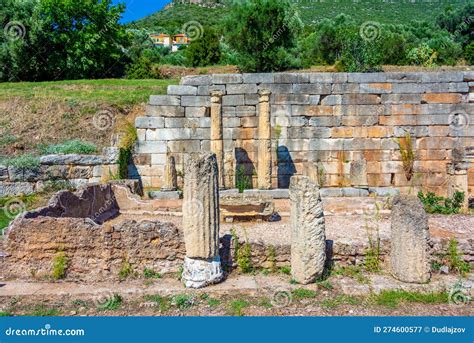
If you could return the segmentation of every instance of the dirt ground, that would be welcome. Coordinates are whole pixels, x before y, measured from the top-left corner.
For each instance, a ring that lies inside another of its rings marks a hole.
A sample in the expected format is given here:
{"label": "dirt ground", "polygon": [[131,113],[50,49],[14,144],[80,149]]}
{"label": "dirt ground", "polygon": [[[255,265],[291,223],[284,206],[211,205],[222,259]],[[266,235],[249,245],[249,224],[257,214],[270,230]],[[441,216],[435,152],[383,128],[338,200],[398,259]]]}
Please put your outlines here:
{"label": "dirt ground", "polygon": [[177,278],[167,278],[155,280],[136,280],[113,284],[80,284],[59,282],[55,283],[0,283],[0,315],[16,316],[20,315],[55,316],[224,316],[399,316],[474,316],[472,304],[466,301],[455,301],[450,288],[458,282],[456,276],[436,275],[430,284],[424,285],[402,284],[383,274],[366,275],[363,281],[343,275],[332,276],[326,280],[315,284],[304,286],[293,284],[288,275],[255,273],[251,275],[233,275],[223,283],[200,290],[186,290]]}

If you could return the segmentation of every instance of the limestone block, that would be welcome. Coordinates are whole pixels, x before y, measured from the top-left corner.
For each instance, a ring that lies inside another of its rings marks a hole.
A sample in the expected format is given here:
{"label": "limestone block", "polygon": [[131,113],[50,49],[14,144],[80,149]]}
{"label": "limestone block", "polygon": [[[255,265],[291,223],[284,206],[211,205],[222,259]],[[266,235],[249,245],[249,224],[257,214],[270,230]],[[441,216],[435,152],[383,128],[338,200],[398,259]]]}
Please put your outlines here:
{"label": "limestone block", "polygon": [[342,96],[340,95],[327,95],[329,96],[325,96],[321,101],[321,105],[328,106],[341,105],[342,103]]}
{"label": "limestone block", "polygon": [[273,83],[274,81],[274,74],[272,73],[250,73],[246,74],[243,74],[243,82],[246,83]]}
{"label": "limestone block", "polygon": [[40,163],[43,165],[99,165],[104,163],[104,160],[102,156],[94,155],[64,154],[66,155],[46,155],[40,157]]}
{"label": "limestone block", "polygon": [[392,84],[390,83],[364,83],[360,84],[360,92],[363,93],[372,93],[376,94],[391,93],[392,89]]}
{"label": "limestone block", "polygon": [[245,117],[256,116],[256,107],[254,106],[236,106],[235,109],[235,115],[238,117]]}
{"label": "limestone block", "polygon": [[343,83],[347,82],[348,78],[348,74],[346,73],[311,73],[310,76],[310,83]]}
{"label": "limestone block", "polygon": [[184,112],[184,107],[178,106],[154,106],[150,105],[146,107],[146,116],[155,117],[184,117],[185,111]]}
{"label": "limestone block", "polygon": [[420,94],[424,93],[426,88],[425,84],[415,83],[394,83],[392,88],[392,92],[395,93],[420,93]]}
{"label": "limestone block", "polygon": [[226,88],[227,94],[231,95],[234,94],[253,94],[257,93],[257,85],[255,84],[228,84]]}
{"label": "limestone block", "polygon": [[198,90],[197,95],[210,95],[211,92],[214,91],[218,90],[223,92],[225,95],[226,87],[225,85],[212,85],[206,86],[208,85],[204,85],[202,86],[198,86]]}
{"label": "limestone block", "polygon": [[463,72],[462,71],[458,72],[449,72],[443,71],[445,72],[426,72],[421,74],[421,78],[422,82],[432,83],[451,82],[462,82],[464,78]]}
{"label": "limestone block", "polygon": [[193,86],[179,85],[169,85],[167,89],[167,94],[170,95],[191,95],[189,96],[197,95],[197,87]]}
{"label": "limestone block", "polygon": [[212,77],[212,83],[215,84],[235,84],[242,83],[243,79],[242,74],[213,74]]}
{"label": "limestone block", "polygon": [[222,105],[225,106],[237,106],[244,105],[245,103],[245,99],[244,95],[226,95],[222,97]]}
{"label": "limestone block", "polygon": [[257,105],[258,103],[258,94],[245,94],[244,101],[246,106],[247,105]]}
{"label": "limestone block", "polygon": [[8,168],[5,166],[0,165],[0,181],[8,180],[9,176],[8,175]]}
{"label": "limestone block", "polygon": [[181,104],[180,97],[178,96],[164,95],[151,95],[149,101],[149,105],[158,106],[180,106]]}
{"label": "limestone block", "polygon": [[314,282],[323,273],[326,259],[326,249],[325,222],[322,204],[319,189],[308,177],[302,176],[293,176],[290,180],[290,199],[291,209],[290,220],[292,233],[291,238],[291,273],[293,279],[302,284],[306,284]]}
{"label": "limestone block", "polygon": [[149,129],[163,128],[165,123],[164,118],[158,117],[137,117],[135,121],[135,125],[137,129],[146,129],[151,128]]}
{"label": "limestone block", "polygon": [[338,84],[333,84],[332,87],[332,94],[338,94],[355,93],[359,93],[360,87],[358,83],[340,83]]}
{"label": "limestone block", "polygon": [[200,86],[205,85],[209,85],[212,83],[212,79],[211,75],[201,75],[197,76],[186,76],[182,78],[181,79],[180,84],[183,85]]}
{"label": "limestone block", "polygon": [[386,73],[349,73],[348,76],[348,82],[351,83],[369,83],[378,82],[378,83],[387,81],[387,77]]}
{"label": "limestone block", "polygon": [[274,104],[280,105],[291,104],[309,104],[309,95],[305,94],[272,94],[271,99],[271,103]]}
{"label": "limestone block", "polygon": [[302,83],[309,83],[309,74],[297,73],[275,73],[274,76],[274,82],[277,83],[287,84]]}
{"label": "limestone block", "polygon": [[0,182],[0,197],[13,196],[19,195],[22,194],[30,194],[34,192],[33,184],[32,183],[24,182],[18,182],[12,183]]}
{"label": "limestone block", "polygon": [[420,104],[421,102],[421,94],[382,94],[381,99],[382,103],[387,104]]}
{"label": "limestone block", "polygon": [[325,83],[313,83],[311,84],[294,84],[293,87],[293,93],[298,94],[331,94],[332,88],[331,84]]}
{"label": "limestone block", "polygon": [[166,142],[162,141],[148,141],[144,142],[139,142],[137,147],[136,148],[136,152],[140,154],[162,153],[166,153]]}
{"label": "limestone block", "polygon": [[263,89],[268,90],[272,93],[288,93],[288,94],[293,92],[293,85],[291,84],[277,83],[272,84],[268,83],[263,83],[259,85],[258,84],[258,89],[261,90]]}
{"label": "limestone block", "polygon": [[182,96],[181,98],[181,102],[182,106],[186,106],[205,107],[209,107],[210,105],[210,100],[209,96]]}
{"label": "limestone block", "polygon": [[404,282],[417,283],[427,283],[430,279],[429,232],[427,215],[418,197],[414,196],[398,196],[394,198],[391,216],[391,243],[390,260],[392,273],[394,277]]}
{"label": "limestone block", "polygon": [[469,87],[467,82],[458,82],[454,83],[425,83],[425,89],[426,93],[465,93],[469,92]]}
{"label": "limestone block", "polygon": [[34,168],[22,168],[10,166],[8,168],[9,180],[13,182],[23,182],[30,181],[30,182],[39,180],[41,177],[41,173],[40,168],[32,167]]}
{"label": "limestone block", "polygon": [[376,104],[380,104],[381,100],[380,96],[373,94],[346,94],[342,96],[342,103],[343,105],[350,104],[365,105]]}
{"label": "limestone block", "polygon": [[185,110],[185,116],[188,117],[207,117],[209,114],[209,108],[207,107],[186,107]]}
{"label": "limestone block", "polygon": [[360,159],[362,160],[357,160],[351,161],[350,168],[350,176],[351,184],[354,186],[362,187],[364,186],[368,186],[367,175],[367,161],[364,159]]}

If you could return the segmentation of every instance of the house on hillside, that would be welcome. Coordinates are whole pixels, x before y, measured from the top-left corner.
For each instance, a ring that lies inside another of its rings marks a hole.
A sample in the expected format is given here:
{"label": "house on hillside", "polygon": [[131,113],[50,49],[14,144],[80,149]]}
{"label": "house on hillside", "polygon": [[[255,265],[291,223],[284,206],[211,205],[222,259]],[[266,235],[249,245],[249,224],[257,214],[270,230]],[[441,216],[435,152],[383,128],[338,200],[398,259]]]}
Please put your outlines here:
{"label": "house on hillside", "polygon": [[170,35],[161,33],[159,34],[150,34],[149,37],[153,42],[155,46],[162,46],[171,48],[171,52],[176,52],[181,46],[185,46],[189,45],[190,41],[186,34],[182,34]]}

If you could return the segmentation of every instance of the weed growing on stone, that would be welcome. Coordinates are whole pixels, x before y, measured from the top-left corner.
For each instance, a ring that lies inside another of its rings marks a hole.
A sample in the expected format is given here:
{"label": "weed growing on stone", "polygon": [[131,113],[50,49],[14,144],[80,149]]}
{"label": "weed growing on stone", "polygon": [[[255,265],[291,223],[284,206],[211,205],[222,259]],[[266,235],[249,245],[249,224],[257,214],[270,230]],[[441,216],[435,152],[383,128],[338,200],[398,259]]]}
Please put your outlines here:
{"label": "weed growing on stone", "polygon": [[446,214],[446,215],[459,213],[462,207],[464,200],[465,194],[462,192],[456,191],[452,198],[445,198],[441,196],[436,196],[434,192],[429,192],[425,195],[421,190],[418,194],[418,197],[422,203],[427,213],[431,213]]}
{"label": "weed growing on stone", "polygon": [[85,301],[80,299],[76,299],[71,302],[73,306],[82,307],[88,308],[86,307],[88,307],[88,303]]}
{"label": "weed growing on stone", "polygon": [[449,242],[448,249],[448,253],[446,257],[448,264],[451,270],[456,270],[461,276],[465,276],[470,270],[470,265],[462,259],[462,255],[458,249],[458,241],[453,237]]}
{"label": "weed growing on stone", "polygon": [[320,287],[328,290],[332,290],[334,287],[330,281],[328,280],[324,280],[317,283],[319,288]]}
{"label": "weed growing on stone", "polygon": [[279,268],[279,272],[286,275],[291,275],[291,268],[288,266],[284,266]]}
{"label": "weed growing on stone", "polygon": [[239,267],[240,272],[245,273],[249,273],[253,271],[251,260],[251,248],[249,243],[245,243],[241,246],[239,242],[239,238],[235,230],[232,228],[231,233],[233,239],[234,247],[234,255],[237,261],[238,269]]}
{"label": "weed growing on stone", "polygon": [[207,301],[208,306],[209,306],[213,308],[218,307],[221,303],[222,302],[218,299],[212,298],[211,298],[207,299]]}
{"label": "weed growing on stone", "polygon": [[385,306],[391,308],[396,308],[400,303],[405,302],[413,303],[434,304],[448,303],[448,295],[446,292],[430,293],[410,292],[402,290],[382,290],[379,294],[374,296],[374,302],[378,305]]}
{"label": "weed growing on stone", "polygon": [[276,250],[274,246],[270,245],[267,250],[267,259],[269,266],[269,271],[273,273],[276,272],[277,268],[276,267]]}
{"label": "weed growing on stone", "polygon": [[234,316],[244,316],[243,309],[250,306],[250,303],[247,301],[240,299],[241,300],[236,300],[231,302],[229,305],[230,314]]}
{"label": "weed growing on stone", "polygon": [[68,261],[67,260],[66,254],[64,252],[60,251],[55,256],[53,260],[53,264],[52,277],[55,280],[64,279],[66,275],[67,265]]}
{"label": "weed growing on stone", "polygon": [[148,279],[159,279],[163,276],[159,273],[154,271],[154,270],[147,268],[145,268],[143,272],[143,276]]}
{"label": "weed growing on stone", "polygon": [[366,249],[364,262],[365,270],[369,272],[375,273],[380,271],[380,262],[381,264],[380,255],[381,250],[379,230],[380,214],[380,209],[379,204],[376,203],[375,206],[376,210],[373,218],[371,218],[374,224],[372,227],[369,223],[369,218],[365,218],[365,225],[367,233],[368,241],[368,248]]}
{"label": "weed growing on stone", "polygon": [[180,294],[172,297],[171,302],[173,305],[177,306],[179,310],[187,310],[191,308],[191,307],[195,305],[195,300],[193,295],[184,294]]}
{"label": "weed growing on stone", "polygon": [[292,291],[292,294],[295,299],[316,298],[315,297],[317,296],[317,292],[312,290],[306,289],[302,289],[302,288],[300,289],[296,289]]}
{"label": "weed growing on stone", "polygon": [[398,138],[397,142],[398,144],[402,160],[404,172],[406,177],[409,182],[413,176],[414,172],[414,167],[415,155],[413,147],[413,141],[410,133],[408,131],[404,138]]}
{"label": "weed growing on stone", "polygon": [[133,272],[131,264],[129,263],[127,259],[124,259],[122,263],[121,269],[119,271],[119,277],[120,281],[123,281],[129,277]]}

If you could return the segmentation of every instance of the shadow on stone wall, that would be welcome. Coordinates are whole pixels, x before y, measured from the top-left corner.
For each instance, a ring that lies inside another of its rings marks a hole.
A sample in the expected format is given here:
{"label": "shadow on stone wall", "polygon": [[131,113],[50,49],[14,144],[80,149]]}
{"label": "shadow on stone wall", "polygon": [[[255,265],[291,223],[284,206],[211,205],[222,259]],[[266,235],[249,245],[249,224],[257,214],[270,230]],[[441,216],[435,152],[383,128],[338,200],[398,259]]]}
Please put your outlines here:
{"label": "shadow on stone wall", "polygon": [[278,189],[285,189],[289,188],[290,178],[296,173],[296,169],[287,146],[279,146],[277,150],[277,171]]}
{"label": "shadow on stone wall", "polygon": [[254,163],[250,160],[249,156],[246,150],[242,148],[235,148],[235,159],[236,163],[235,176],[235,186],[239,189],[239,184],[244,186],[245,189],[250,189],[254,188],[253,181],[253,176],[255,173],[255,167]]}

